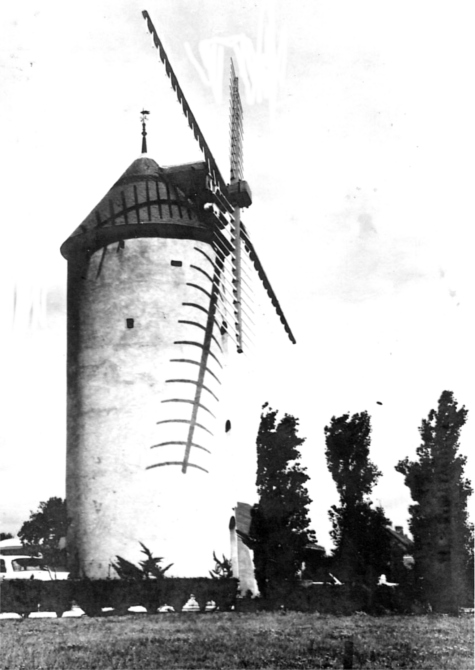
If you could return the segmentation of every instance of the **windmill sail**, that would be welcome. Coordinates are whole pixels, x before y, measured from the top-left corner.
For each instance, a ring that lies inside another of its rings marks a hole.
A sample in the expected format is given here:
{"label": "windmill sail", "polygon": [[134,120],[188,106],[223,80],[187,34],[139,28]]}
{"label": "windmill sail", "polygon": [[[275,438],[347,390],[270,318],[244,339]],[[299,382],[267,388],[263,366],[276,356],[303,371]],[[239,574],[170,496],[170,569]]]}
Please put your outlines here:
{"label": "windmill sail", "polygon": [[[231,58],[230,97],[230,182],[233,188],[237,185],[239,190],[243,177],[243,112],[240,98],[238,78],[235,74],[234,66]],[[234,215],[232,223],[233,251],[233,271],[235,308],[237,347],[239,353],[243,352],[243,332],[241,274],[241,231],[240,202],[235,198]]]}
{"label": "windmill sail", "polygon": [[[207,183],[206,205],[209,222],[213,224],[216,244],[219,249],[228,249],[223,255],[224,262],[220,282],[225,282],[227,276],[233,288],[233,303],[234,307],[232,316],[237,350],[243,351],[244,320],[243,315],[244,308],[242,292],[242,264],[241,255],[244,250],[258,274],[291,342],[296,342],[284,313],[247,233],[240,219],[240,208],[250,206],[252,200],[249,187],[243,179],[243,115],[238,82],[232,63],[230,80],[231,98],[230,125],[231,147],[231,167],[230,184],[226,184],[210,149],[186,99],[153,23],[147,11],[142,12],[154,42],[183,112],[204,156],[208,172]],[[226,267],[231,262],[230,272]],[[225,313],[227,309],[223,304],[222,308]],[[229,245],[232,251],[229,259]]]}
{"label": "windmill sail", "polygon": [[177,98],[190,127],[204,155],[207,165],[209,173],[216,185],[225,193],[227,192],[226,184],[220,172],[215,160],[201,131],[181,88],[161,41],[147,11],[145,10],[141,13],[147,22],[147,26],[153,38],[154,44],[158,50],[162,62],[165,66],[166,73],[171,82],[173,90],[176,92]]}

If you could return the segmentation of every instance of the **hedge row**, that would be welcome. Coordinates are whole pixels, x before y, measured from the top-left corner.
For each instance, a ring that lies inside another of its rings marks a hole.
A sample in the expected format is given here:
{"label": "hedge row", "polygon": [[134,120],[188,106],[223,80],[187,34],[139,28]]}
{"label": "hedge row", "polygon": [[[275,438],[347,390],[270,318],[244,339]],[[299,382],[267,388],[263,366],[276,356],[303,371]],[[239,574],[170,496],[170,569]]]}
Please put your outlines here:
{"label": "hedge row", "polygon": [[424,606],[411,594],[406,593],[403,589],[381,585],[372,590],[362,585],[313,585],[306,587],[298,584],[290,585],[283,584],[276,588],[272,589],[267,598],[245,598],[237,600],[237,610],[242,611],[270,611],[283,608],[290,610],[308,612],[318,612],[324,614],[349,615],[359,611],[377,614],[388,612],[409,613],[418,607],[424,610]]}
{"label": "hedge row", "polygon": [[5,580],[0,583],[0,612],[14,612],[23,615],[39,610],[56,612],[59,617],[75,603],[90,616],[99,616],[103,608],[110,607],[115,609],[119,614],[124,613],[132,606],[143,606],[151,614],[164,605],[172,606],[178,613],[193,594],[201,611],[205,611],[207,603],[213,601],[219,610],[229,610],[235,605],[238,583],[236,579],[216,580],[205,578],[170,578],[145,580],[138,582],[119,580],[64,580],[58,581],[20,580]]}
{"label": "hedge row", "polygon": [[243,611],[270,611],[282,609],[305,612],[313,612],[348,615],[356,611],[365,609],[367,602],[367,594],[358,589],[353,589],[347,585],[338,586],[330,585],[319,585],[304,587],[298,584],[283,584],[278,587],[274,587],[268,594],[266,598],[245,598],[238,602],[238,610]]}
{"label": "hedge row", "polygon": [[283,608],[291,610],[346,615],[359,611],[375,613],[392,612],[408,613],[418,607],[424,609],[416,594],[402,589],[380,586],[373,590],[357,585],[313,585],[306,588],[297,584],[285,584],[273,589],[267,598],[237,598],[238,579],[215,580],[207,578],[177,578],[168,577],[158,580],[129,581],[123,580],[72,580],[50,581],[28,580],[5,580],[0,583],[0,611],[26,615],[39,609],[43,611],[55,611],[59,617],[75,603],[90,616],[100,616],[102,608],[111,607],[119,614],[126,613],[129,607],[142,606],[151,614],[164,605],[172,606],[176,612],[180,612],[192,594],[203,612],[209,602],[213,601],[219,611],[228,611],[235,607],[240,611],[274,610]]}

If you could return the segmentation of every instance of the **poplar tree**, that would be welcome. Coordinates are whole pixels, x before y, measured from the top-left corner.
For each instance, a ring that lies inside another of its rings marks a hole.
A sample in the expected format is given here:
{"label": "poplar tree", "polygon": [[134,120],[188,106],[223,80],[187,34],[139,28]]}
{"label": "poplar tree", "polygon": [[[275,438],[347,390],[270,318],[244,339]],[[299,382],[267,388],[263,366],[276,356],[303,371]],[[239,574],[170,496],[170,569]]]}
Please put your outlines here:
{"label": "poplar tree", "polygon": [[388,574],[390,563],[390,541],[387,529],[390,523],[381,507],[374,508],[369,496],[381,473],[369,457],[371,427],[368,412],[351,415],[345,414],[339,417],[333,417],[329,425],[325,427],[326,450],[325,454],[329,470],[335,482],[340,499],[340,504],[331,507],[329,514],[332,525],[331,535],[335,545],[333,554],[342,578],[349,582],[364,582],[370,586],[375,586],[378,577],[382,574]]}
{"label": "poplar tree", "polygon": [[417,460],[411,462],[407,457],[396,465],[396,470],[405,476],[405,484],[409,487],[414,504],[410,506],[410,527],[414,540],[416,577],[425,597],[434,609],[441,611],[456,611],[469,597],[467,593],[468,569],[473,560],[473,530],[468,522],[467,501],[472,492],[470,481],[463,476],[467,458],[458,453],[460,432],[465,423],[468,412],[464,407],[459,408],[452,392],[444,391],[439,400],[437,410],[431,410],[427,419],[423,420],[420,429],[421,443],[417,450]]}
{"label": "poplar tree", "polygon": [[286,414],[279,421],[276,412],[264,405],[265,410],[262,414],[257,439],[257,477],[256,482],[259,500],[252,510],[252,522],[250,532],[250,545],[254,550],[255,573],[259,589],[262,595],[267,596],[272,588],[294,582],[302,566],[303,556],[306,545],[315,540],[314,532],[309,529],[310,522],[308,508],[311,502],[306,486],[309,477],[299,461],[301,456],[299,448],[306,440],[298,436],[298,419]]}

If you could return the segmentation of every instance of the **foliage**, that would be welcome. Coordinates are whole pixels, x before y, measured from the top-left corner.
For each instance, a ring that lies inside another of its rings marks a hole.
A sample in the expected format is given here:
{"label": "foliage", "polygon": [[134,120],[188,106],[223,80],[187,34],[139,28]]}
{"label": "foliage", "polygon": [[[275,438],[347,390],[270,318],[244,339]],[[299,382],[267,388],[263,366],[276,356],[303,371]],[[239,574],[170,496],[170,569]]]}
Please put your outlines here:
{"label": "foliage", "polygon": [[66,536],[70,521],[67,515],[66,501],[58,497],[52,497],[45,502],[40,502],[38,512],[31,512],[29,520],[23,523],[18,535],[23,544],[29,552],[34,554],[41,553],[46,563],[52,567],[65,566],[67,561],[65,548],[61,548],[61,543]]}
{"label": "foliage", "polygon": [[326,445],[326,457],[329,470],[335,482],[342,502],[349,505],[359,502],[370,493],[381,473],[378,469],[369,459],[370,437],[371,432],[370,417],[366,411],[351,417],[347,414],[337,418],[333,417],[329,426],[325,427]]}
{"label": "foliage", "polygon": [[154,557],[151,552],[144,544],[140,542],[142,548],[141,552],[145,554],[146,558],[139,562],[139,567],[120,556],[116,556],[117,562],[111,565],[118,575],[120,579],[136,581],[148,580],[152,578],[162,578],[166,572],[173,564],[163,567],[159,565],[163,561],[163,557]]}
{"label": "foliage", "polygon": [[359,615],[345,617],[293,612],[259,612],[258,614],[210,613],[203,616],[186,615],[180,616],[164,614],[147,618],[131,614],[122,618],[92,619],[86,617],[55,622],[47,619],[2,622],[2,663],[4,668],[37,668],[80,670],[87,668],[139,668],[143,670],[191,668],[230,670],[237,668],[270,668],[310,670],[316,668],[341,668],[345,643],[351,637],[354,642],[353,668],[410,668],[414,670],[433,670],[439,668],[458,670],[473,668],[473,620],[466,618],[426,616],[408,617],[401,616],[371,617]]}
{"label": "foliage", "polygon": [[11,533],[5,532],[0,532],[0,541],[6,540],[9,539],[13,539],[13,535]]}
{"label": "foliage", "polygon": [[467,501],[472,492],[470,482],[464,478],[465,457],[458,454],[460,432],[466,421],[468,411],[463,407],[459,408],[452,392],[444,391],[439,399],[437,411],[431,409],[427,419],[423,420],[420,429],[421,443],[416,451],[418,460],[410,461],[407,457],[396,465],[396,470],[405,476],[405,484],[409,487],[414,504],[410,506],[410,527],[414,540],[416,577],[420,580],[425,596],[435,609],[445,611],[456,610],[467,597],[467,573],[473,558],[473,539],[472,530],[468,522]]}
{"label": "foliage", "polygon": [[8,580],[0,581],[0,608],[2,612],[13,612],[26,616],[30,613],[37,610],[38,604],[41,600],[41,593],[43,589],[43,582],[35,579],[29,580]]}
{"label": "foliage", "polygon": [[468,527],[469,528],[468,543],[469,544],[467,552],[467,575],[468,573],[467,583],[468,593],[471,594],[471,600],[469,597],[468,605],[473,607],[474,603],[474,596],[475,566],[474,555],[475,551],[474,524],[470,523]]}
{"label": "foliage", "polygon": [[257,438],[257,477],[256,481],[259,501],[253,508],[249,543],[254,551],[255,575],[261,595],[268,595],[269,589],[283,582],[295,580],[302,564],[305,546],[311,541],[315,541],[314,533],[309,528],[308,506],[311,502],[305,483],[310,479],[299,462],[301,455],[299,449],[306,439],[297,436],[298,420],[287,414],[278,422],[277,412],[264,405],[264,411],[262,415]]}
{"label": "foliage", "polygon": [[329,513],[332,524],[331,536],[335,544],[334,555],[342,578],[351,582],[361,581],[374,588],[377,578],[383,573],[388,575],[390,559],[390,539],[386,530],[390,523],[381,507],[373,507],[369,495],[382,472],[370,461],[369,454],[371,429],[370,418],[367,412],[351,415],[347,414],[332,418],[329,426],[325,426],[326,449],[325,453],[329,470],[335,482],[340,498],[340,504],[332,507]]}
{"label": "foliage", "polygon": [[215,552],[213,552],[213,558],[215,562],[214,570],[209,571],[211,578],[216,579],[228,579],[232,578],[233,574],[231,561],[223,555],[221,562],[217,557]]}

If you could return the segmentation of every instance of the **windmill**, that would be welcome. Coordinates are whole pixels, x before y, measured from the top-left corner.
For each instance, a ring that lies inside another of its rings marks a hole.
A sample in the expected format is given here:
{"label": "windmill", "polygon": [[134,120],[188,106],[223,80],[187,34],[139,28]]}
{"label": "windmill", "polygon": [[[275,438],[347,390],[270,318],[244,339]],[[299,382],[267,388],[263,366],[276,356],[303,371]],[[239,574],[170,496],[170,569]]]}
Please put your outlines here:
{"label": "windmill", "polygon": [[237,76],[231,63],[230,94],[230,181],[226,183],[192,112],[147,11],[142,12],[179,103],[203,155],[204,161],[163,168],[147,155],[147,110],[142,110],[142,155],[134,161],[60,249],[68,264],[68,434],[66,495],[71,523],[67,544],[74,570],[93,579],[111,576],[110,566],[117,554],[135,561],[140,553],[140,542],[173,562],[182,576],[187,570],[181,556],[192,547],[199,574],[207,574],[215,528],[228,526],[232,465],[230,442],[231,413],[240,409],[226,399],[226,361],[232,352],[245,353],[251,338],[251,273],[257,273],[291,342],[294,337],[241,219],[241,210],[252,205],[251,190],[243,178],[243,117]]}

